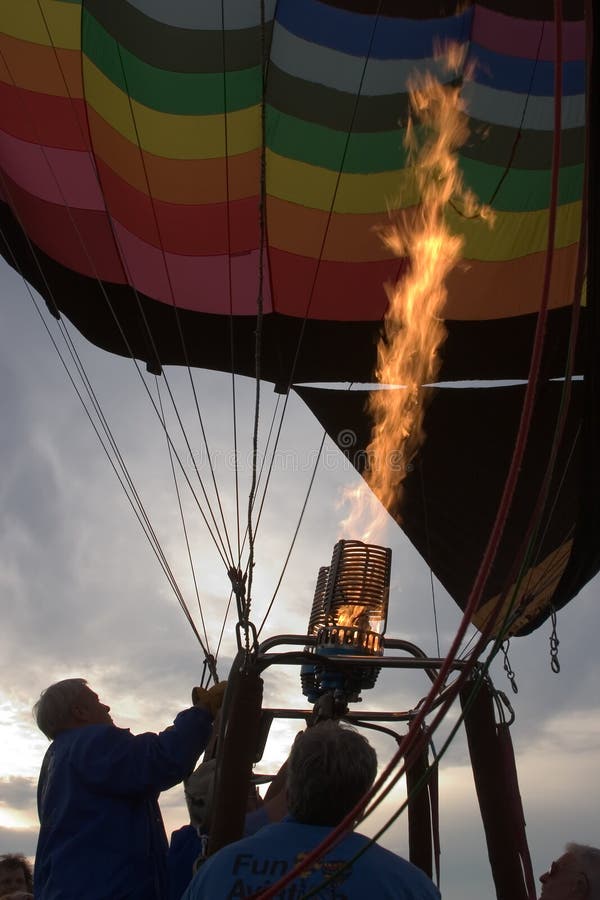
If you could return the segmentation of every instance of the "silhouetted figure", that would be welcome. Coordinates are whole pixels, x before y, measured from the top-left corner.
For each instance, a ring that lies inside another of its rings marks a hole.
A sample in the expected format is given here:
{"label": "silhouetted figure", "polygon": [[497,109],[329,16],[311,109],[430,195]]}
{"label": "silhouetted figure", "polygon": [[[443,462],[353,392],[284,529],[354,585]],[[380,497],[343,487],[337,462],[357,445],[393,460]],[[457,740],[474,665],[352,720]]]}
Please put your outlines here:
{"label": "silhouetted figure", "polygon": [[0,856],[0,898],[6,898],[18,894],[24,897],[29,897],[33,896],[33,883],[31,866],[26,858],[20,854],[5,854]]}
{"label": "silhouetted figure", "polygon": [[594,847],[570,843],[565,846],[565,853],[557,860],[552,863],[550,869],[539,878],[542,886],[539,900],[600,900],[600,849]]}
{"label": "silhouetted figure", "polygon": [[[214,781],[216,769],[216,758],[212,754],[217,750],[212,744],[218,732],[219,713],[216,718],[211,743],[207,748],[204,760],[184,783],[184,792],[190,818],[190,823],[172,832],[169,845],[168,864],[169,887],[168,900],[180,900],[200,863],[209,832],[214,798]],[[250,785],[244,829],[244,836],[250,835],[272,822],[281,820],[287,812],[285,793],[285,774],[288,762],[284,762],[278,773],[273,778],[263,801],[255,785]]]}
{"label": "silhouetted figure", "polygon": [[[287,764],[287,800],[290,816],[278,823],[265,826],[255,834],[223,848],[201,866],[182,900],[223,900],[236,897],[247,897],[275,883],[323,840],[345,817],[373,783],[377,767],[376,753],[366,739],[355,731],[334,721],[323,721],[296,736]],[[316,896],[329,898],[393,900],[439,900],[439,892],[427,876],[409,862],[375,844],[369,846],[368,838],[353,832],[287,887],[280,896],[299,898],[332,879]],[[353,861],[356,854],[364,850],[363,855]]]}
{"label": "silhouetted figure", "polygon": [[137,735],[114,725],[109,709],[83,679],[69,679],[56,683],[43,692],[34,710],[38,726],[52,741],[43,761],[38,787],[39,834],[34,876],[36,900],[59,897],[63,900],[104,900],[125,897],[129,900],[163,900],[166,894],[166,868],[167,842],[158,802],[159,793],[181,782],[191,771],[208,741],[214,716],[223,697],[224,682],[208,691],[194,688],[193,697],[196,705],[178,714],[172,725],[159,734],[149,733]]}

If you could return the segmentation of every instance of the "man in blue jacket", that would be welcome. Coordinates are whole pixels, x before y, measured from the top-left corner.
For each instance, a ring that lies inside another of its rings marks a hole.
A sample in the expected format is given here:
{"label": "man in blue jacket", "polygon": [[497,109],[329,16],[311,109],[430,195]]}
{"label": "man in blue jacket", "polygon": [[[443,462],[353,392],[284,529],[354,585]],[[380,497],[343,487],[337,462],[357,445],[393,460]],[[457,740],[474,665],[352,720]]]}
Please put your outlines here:
{"label": "man in blue jacket", "polygon": [[172,726],[158,734],[148,733],[137,735],[114,725],[109,709],[83,679],[67,679],[46,688],[34,708],[37,724],[52,741],[43,761],[38,787],[39,836],[34,870],[35,900],[163,900],[166,894],[166,868],[167,842],[158,802],[159,793],[177,784],[190,774],[209,739],[213,720],[224,694],[225,682],[206,691],[196,687],[193,692],[193,707],[177,714]]}
{"label": "man in blue jacket", "polygon": [[[287,799],[290,816],[281,822],[264,827],[255,834],[223,848],[203,864],[181,900],[230,900],[252,896],[277,882],[312,850],[343,820],[374,781],[377,765],[375,751],[361,734],[328,719],[296,736],[287,764]],[[358,833],[352,833],[275,895],[279,898],[298,900],[306,894],[330,900],[362,900],[371,897],[381,900],[439,900],[440,894],[429,878],[419,869],[399,856],[377,845]]]}

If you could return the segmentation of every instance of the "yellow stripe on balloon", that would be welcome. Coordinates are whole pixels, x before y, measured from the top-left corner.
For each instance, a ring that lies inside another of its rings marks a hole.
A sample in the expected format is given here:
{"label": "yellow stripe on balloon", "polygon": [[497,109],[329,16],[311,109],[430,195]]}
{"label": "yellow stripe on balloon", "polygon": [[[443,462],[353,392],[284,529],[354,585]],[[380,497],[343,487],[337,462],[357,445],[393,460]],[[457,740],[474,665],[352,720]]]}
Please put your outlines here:
{"label": "yellow stripe on balloon", "polygon": [[401,193],[403,205],[414,206],[418,199],[413,177],[410,170],[405,170],[368,174],[342,173],[341,178],[336,172],[295,160],[267,151],[267,189],[269,194],[283,200],[310,208],[341,213],[378,213],[399,204],[393,200]]}
{"label": "yellow stripe on balloon", "polygon": [[[260,146],[261,137],[260,122],[260,109],[258,105],[223,116],[222,114],[203,116],[169,114],[151,109],[130,98],[111,81],[88,59],[84,59],[84,89],[87,102],[100,116],[125,138],[153,155],[176,159],[210,159],[224,156],[226,145],[229,155],[245,153]],[[227,143],[225,131],[225,123],[227,127]]]}
{"label": "yellow stripe on balloon", "polygon": [[[500,261],[518,258],[546,250],[548,241],[548,210],[509,212],[496,212],[495,221],[491,231],[485,222],[479,219],[464,219],[451,209],[447,212],[447,219],[452,231],[462,233],[466,239],[462,254],[465,258],[486,261]],[[556,248],[567,247],[578,242],[580,234],[581,212],[581,202],[578,201],[558,207],[556,220],[555,241]]]}
{"label": "yellow stripe on balloon", "polygon": [[[266,151],[267,191],[270,196],[305,208],[342,214],[380,214],[390,209],[408,208],[417,204],[419,196],[411,169],[369,174],[339,173]],[[84,80],[86,100],[106,122],[130,142],[159,157],[186,160],[217,159],[225,155],[225,119],[224,115],[186,116],[158,112],[130,99],[89,61],[84,60]],[[448,220],[451,231],[465,235],[464,258],[497,261],[518,258],[545,250],[547,243],[548,210],[497,212],[491,240],[488,223],[480,219],[467,219],[449,208]],[[260,147],[260,108],[255,106],[227,115],[227,149],[230,156],[246,153]],[[558,249],[576,243],[579,238],[581,203],[576,202],[558,207],[555,242]]]}
{"label": "yellow stripe on balloon", "polygon": [[[371,174],[342,174],[338,181],[337,173],[267,152],[267,187],[269,195],[305,207],[345,214],[375,214],[390,210],[402,208],[410,208],[418,203],[417,189],[410,170]],[[465,238],[463,258],[497,261],[516,258],[545,250],[547,244],[548,210],[497,212],[490,240],[490,226],[482,218],[466,219],[449,208],[448,223],[453,233],[462,233]],[[555,243],[557,247],[569,246],[579,240],[582,203],[578,201],[560,206],[557,211]]]}
{"label": "yellow stripe on balloon", "polygon": [[79,50],[81,46],[81,7],[80,3],[61,2],[61,0],[1,0],[0,5],[0,31],[19,39],[43,45],[66,49]]}

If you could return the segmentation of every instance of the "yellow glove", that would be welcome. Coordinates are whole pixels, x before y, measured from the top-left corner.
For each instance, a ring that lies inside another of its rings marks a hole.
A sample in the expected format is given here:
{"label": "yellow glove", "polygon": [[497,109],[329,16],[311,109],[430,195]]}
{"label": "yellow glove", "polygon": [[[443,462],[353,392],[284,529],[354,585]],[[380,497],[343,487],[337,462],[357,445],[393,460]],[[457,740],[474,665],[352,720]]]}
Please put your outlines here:
{"label": "yellow glove", "polygon": [[227,685],[227,681],[221,681],[214,685],[208,690],[197,686],[192,689],[192,702],[194,706],[201,706],[207,708],[210,712],[213,718],[215,718],[222,704]]}

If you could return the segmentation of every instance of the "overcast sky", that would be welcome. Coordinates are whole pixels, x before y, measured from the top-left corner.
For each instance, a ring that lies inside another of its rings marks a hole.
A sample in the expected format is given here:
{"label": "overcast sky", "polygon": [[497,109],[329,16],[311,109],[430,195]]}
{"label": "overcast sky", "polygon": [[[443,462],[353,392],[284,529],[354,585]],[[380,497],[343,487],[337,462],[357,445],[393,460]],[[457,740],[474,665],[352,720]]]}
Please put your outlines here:
{"label": "overcast sky", "polygon": [[[203,655],[98,443],[19,277],[3,265],[1,273],[0,387],[2,406],[0,503],[2,627],[0,631],[0,851],[34,853],[36,837],[35,784],[47,741],[33,726],[30,709],[43,687],[69,675],[86,677],[112,709],[116,723],[136,731],[162,729],[184,705],[202,670]],[[535,873],[539,875],[569,840],[600,844],[600,808],[597,783],[600,736],[599,582],[596,578],[559,617],[561,674],[549,671],[548,626],[510,646],[520,693],[513,695],[500,664],[494,663],[493,680],[510,695],[517,716],[513,734]],[[196,604],[165,441],[133,364],[97,350],[75,335],[90,377],[188,603]],[[253,618],[258,625],[272,595],[291,542],[322,432],[295,395],[289,400],[272,479],[257,538]],[[359,479],[328,441],[295,549],[263,635],[305,631],[318,568],[328,563],[339,533],[341,490]],[[445,900],[480,900],[493,896],[481,824],[461,731],[441,766],[442,889]],[[388,634],[413,640],[437,656],[430,573],[398,528],[390,524],[380,542],[392,547],[392,594]],[[229,523],[234,521],[230,377],[199,371],[197,379],[201,408]],[[224,567],[184,490],[186,515],[211,650],[216,646],[229,593]],[[387,673],[364,699],[363,708],[394,709],[411,708],[428,689],[423,676]],[[236,379],[242,476],[241,517],[245,523],[248,469],[245,460],[251,445],[252,383]],[[268,704],[305,706],[295,670],[268,671],[264,687]],[[438,584],[434,590],[442,652],[449,646],[459,620],[458,611]],[[277,728],[267,750],[264,769],[272,770],[283,758],[297,726],[284,723]],[[168,831],[187,821],[180,787],[162,796]],[[187,373],[167,372],[182,410],[191,410]],[[401,853],[407,849],[405,818],[385,835],[384,844]],[[225,678],[234,644],[231,617],[220,651],[219,676]],[[206,468],[197,422],[188,416],[191,447],[200,467]],[[261,433],[266,436],[275,397],[267,384],[262,397]],[[401,786],[390,804],[362,830],[371,831],[403,800]],[[381,763],[392,753],[392,741],[375,740]]]}

